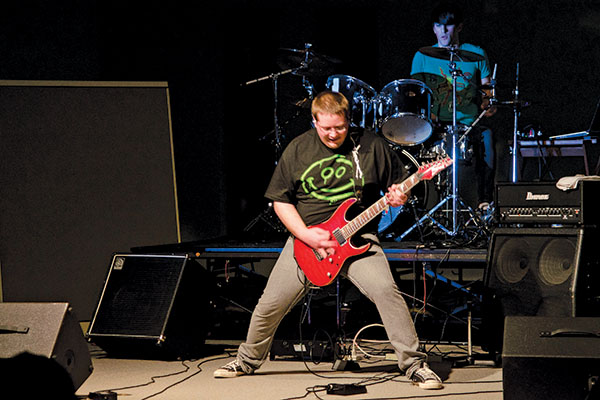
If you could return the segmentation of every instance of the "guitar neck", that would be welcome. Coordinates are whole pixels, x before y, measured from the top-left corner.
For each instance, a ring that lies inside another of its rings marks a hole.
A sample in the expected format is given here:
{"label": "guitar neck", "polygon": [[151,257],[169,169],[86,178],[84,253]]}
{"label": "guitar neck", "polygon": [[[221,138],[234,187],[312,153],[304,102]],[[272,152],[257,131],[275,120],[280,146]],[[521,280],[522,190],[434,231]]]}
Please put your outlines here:
{"label": "guitar neck", "polygon": [[[345,239],[348,239],[388,207],[388,200],[386,196],[384,196],[366,209],[340,229]],[[421,175],[417,171],[400,184],[400,191],[406,193],[421,181]]]}

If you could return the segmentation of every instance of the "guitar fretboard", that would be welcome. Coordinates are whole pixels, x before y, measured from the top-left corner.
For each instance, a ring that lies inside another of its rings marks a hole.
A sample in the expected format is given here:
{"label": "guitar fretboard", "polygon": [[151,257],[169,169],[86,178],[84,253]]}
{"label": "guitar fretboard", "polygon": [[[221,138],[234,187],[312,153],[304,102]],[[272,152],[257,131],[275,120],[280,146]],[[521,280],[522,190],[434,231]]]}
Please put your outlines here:
{"label": "guitar fretboard", "polygon": [[[346,241],[369,222],[388,207],[388,200],[386,196],[384,196],[366,209],[340,229]],[[421,179],[421,175],[417,172],[416,172],[400,184],[400,189],[404,194],[414,187]]]}

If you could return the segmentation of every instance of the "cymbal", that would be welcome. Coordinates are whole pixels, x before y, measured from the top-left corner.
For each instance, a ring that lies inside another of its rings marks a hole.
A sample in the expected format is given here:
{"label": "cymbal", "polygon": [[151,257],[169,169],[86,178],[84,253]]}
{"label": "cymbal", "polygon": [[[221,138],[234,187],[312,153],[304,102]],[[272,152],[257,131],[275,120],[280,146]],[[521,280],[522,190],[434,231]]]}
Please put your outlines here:
{"label": "cymbal", "polygon": [[341,64],[341,61],[332,57],[316,53],[309,49],[296,49],[282,48],[277,58],[277,63],[279,67],[283,69],[298,68],[295,74],[305,76],[326,76],[333,73],[336,64]]}
{"label": "cymbal", "polygon": [[[450,61],[451,52],[449,48],[441,47],[423,47],[418,50],[423,54],[435,58],[446,60]],[[458,49],[454,50],[455,57],[455,61],[471,62],[482,61],[485,59],[482,55],[464,50]]]}

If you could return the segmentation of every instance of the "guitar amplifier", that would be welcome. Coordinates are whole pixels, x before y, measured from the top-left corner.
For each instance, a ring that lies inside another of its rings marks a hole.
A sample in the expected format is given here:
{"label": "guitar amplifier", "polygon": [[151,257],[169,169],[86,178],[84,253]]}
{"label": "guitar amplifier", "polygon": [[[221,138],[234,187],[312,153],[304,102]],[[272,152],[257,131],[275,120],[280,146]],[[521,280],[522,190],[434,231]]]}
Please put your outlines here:
{"label": "guitar amplifier", "polygon": [[594,196],[600,188],[600,181],[580,181],[576,189],[565,191],[558,189],[554,182],[534,182],[498,183],[496,187],[496,210],[499,223],[504,224],[567,225],[598,225],[599,217],[598,208],[593,206]]}

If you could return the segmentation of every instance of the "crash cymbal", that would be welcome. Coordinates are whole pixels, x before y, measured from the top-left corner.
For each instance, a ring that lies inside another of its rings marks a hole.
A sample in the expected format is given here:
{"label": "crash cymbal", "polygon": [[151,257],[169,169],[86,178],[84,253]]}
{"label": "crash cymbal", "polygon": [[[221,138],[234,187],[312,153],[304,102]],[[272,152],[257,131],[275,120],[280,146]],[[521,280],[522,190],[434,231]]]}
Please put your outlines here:
{"label": "crash cymbal", "polygon": [[277,58],[277,63],[280,68],[284,69],[297,68],[296,74],[304,76],[326,76],[332,74],[334,71],[335,65],[341,64],[341,61],[332,57],[316,53],[309,49],[296,49],[282,48]]}
{"label": "crash cymbal", "polygon": [[[423,47],[418,50],[423,54],[432,57],[449,61],[452,53],[450,48],[440,47]],[[472,62],[481,61],[485,59],[482,55],[475,53],[459,49],[455,49],[454,52],[455,56],[454,61]]]}

